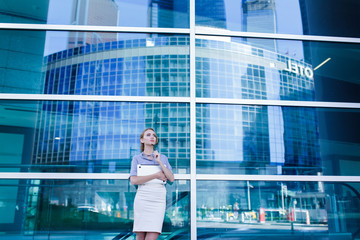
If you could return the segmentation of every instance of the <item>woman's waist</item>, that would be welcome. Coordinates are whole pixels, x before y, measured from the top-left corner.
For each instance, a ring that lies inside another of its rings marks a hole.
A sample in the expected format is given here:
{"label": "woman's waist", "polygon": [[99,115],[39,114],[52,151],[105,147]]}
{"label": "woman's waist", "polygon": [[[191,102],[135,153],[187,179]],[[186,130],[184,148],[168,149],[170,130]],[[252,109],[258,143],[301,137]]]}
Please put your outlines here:
{"label": "woman's waist", "polygon": [[141,189],[166,189],[164,184],[158,183],[145,183],[147,184],[142,184],[138,185],[138,190]]}

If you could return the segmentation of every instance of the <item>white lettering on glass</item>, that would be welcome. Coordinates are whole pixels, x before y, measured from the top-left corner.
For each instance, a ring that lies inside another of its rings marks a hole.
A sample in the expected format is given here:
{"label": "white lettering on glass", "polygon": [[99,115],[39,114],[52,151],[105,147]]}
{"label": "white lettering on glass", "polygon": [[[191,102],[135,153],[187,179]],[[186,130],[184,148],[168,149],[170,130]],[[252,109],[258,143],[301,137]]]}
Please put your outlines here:
{"label": "white lettering on glass", "polygon": [[310,67],[306,67],[304,66],[291,61],[292,60],[288,60],[287,66],[288,67],[283,70],[287,71],[296,74],[296,75],[305,76],[310,79],[313,79],[313,71]]}

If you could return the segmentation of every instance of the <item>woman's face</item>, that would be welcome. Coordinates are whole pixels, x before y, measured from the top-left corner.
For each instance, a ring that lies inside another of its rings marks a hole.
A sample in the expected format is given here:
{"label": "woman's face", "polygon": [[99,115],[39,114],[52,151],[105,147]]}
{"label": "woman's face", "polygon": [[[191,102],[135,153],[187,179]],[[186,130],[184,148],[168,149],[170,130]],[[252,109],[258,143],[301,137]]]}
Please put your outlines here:
{"label": "woman's face", "polygon": [[142,139],[141,138],[141,142],[145,144],[146,145],[155,145],[157,141],[156,135],[155,132],[149,129],[150,130],[145,131],[145,132]]}

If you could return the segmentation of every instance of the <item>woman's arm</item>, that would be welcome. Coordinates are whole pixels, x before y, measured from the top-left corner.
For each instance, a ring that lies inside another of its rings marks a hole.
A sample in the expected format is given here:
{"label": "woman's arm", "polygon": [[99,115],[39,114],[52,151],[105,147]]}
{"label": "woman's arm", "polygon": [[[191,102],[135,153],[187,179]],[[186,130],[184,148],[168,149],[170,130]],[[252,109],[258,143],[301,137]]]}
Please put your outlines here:
{"label": "woman's arm", "polygon": [[155,157],[156,162],[161,166],[161,168],[167,179],[168,180],[171,182],[175,181],[174,180],[174,176],[172,172],[164,165],[160,159],[160,154],[156,151],[154,151]]}
{"label": "woman's arm", "polygon": [[162,171],[160,171],[154,174],[143,176],[131,176],[130,179],[131,184],[136,185],[143,184],[151,180],[155,179],[159,179],[164,181],[168,180],[167,179],[165,175]]}
{"label": "woman's arm", "polygon": [[172,172],[168,169],[166,167],[162,162],[160,165],[163,171],[163,172],[165,175],[168,181],[169,180],[171,182],[175,181],[174,180],[174,176]]}

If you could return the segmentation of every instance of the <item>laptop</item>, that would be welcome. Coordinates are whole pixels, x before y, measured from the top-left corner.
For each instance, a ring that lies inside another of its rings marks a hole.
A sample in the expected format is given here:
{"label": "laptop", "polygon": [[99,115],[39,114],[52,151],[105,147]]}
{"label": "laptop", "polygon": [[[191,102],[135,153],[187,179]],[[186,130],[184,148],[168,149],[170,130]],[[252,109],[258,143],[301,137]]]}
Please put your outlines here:
{"label": "laptop", "polygon": [[[161,168],[159,165],[152,165],[142,164],[138,164],[137,167],[137,176],[145,176],[150,175],[156,173],[163,170]],[[163,181],[159,179],[154,179],[144,183],[147,184],[151,183],[162,184],[166,184],[166,181]]]}

